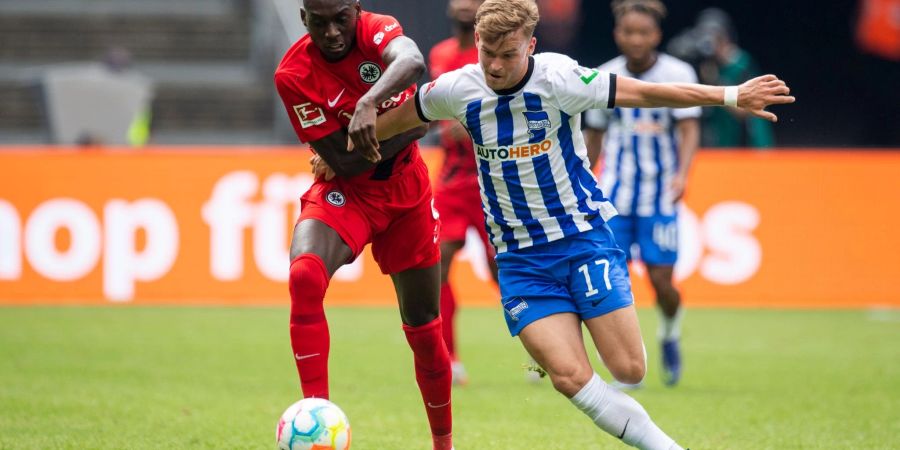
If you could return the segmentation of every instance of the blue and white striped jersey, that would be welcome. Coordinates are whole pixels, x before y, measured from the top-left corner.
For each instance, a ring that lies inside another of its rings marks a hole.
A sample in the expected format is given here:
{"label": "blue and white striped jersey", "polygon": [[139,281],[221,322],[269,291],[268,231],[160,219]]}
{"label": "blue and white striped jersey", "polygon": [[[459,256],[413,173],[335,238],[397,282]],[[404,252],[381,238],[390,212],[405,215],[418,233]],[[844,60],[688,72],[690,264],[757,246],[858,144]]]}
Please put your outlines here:
{"label": "blue and white striped jersey", "polygon": [[482,203],[488,233],[498,253],[529,247],[595,229],[616,214],[615,209],[604,196],[590,170],[580,125],[581,112],[594,108],[607,108],[615,103],[615,75],[581,67],[572,59],[560,54],[544,53],[531,57],[527,74],[518,85],[498,93],[487,86],[481,66],[476,63],[442,75],[421,89],[416,96],[416,107],[422,120],[456,119],[466,127],[473,139],[479,173]]}
{"label": "blue and white striped jersey", "polygon": [[[675,216],[676,207],[672,194],[668,188],[679,167],[679,147],[674,125],[678,120],[701,117],[701,108],[625,108],[617,107],[611,110],[590,110],[585,116],[586,127],[606,130],[604,141],[604,165],[600,180],[602,188],[621,215],[646,217],[656,215]],[[641,74],[632,74],[627,70],[625,56],[620,56],[600,66],[599,70],[610,72],[650,82],[676,82],[697,83],[697,77],[691,65],[669,55],[660,53],[656,62],[649,70]]]}

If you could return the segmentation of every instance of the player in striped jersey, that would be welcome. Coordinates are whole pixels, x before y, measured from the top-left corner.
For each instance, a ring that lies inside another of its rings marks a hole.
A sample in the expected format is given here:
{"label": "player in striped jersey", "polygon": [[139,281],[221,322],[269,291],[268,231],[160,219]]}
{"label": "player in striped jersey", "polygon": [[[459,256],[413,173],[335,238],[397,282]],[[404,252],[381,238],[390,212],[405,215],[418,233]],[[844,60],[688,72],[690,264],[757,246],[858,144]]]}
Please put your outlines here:
{"label": "player in striped jersey", "polygon": [[[662,357],[664,382],[671,386],[678,382],[681,372],[679,342],[682,313],[680,293],[673,283],[673,271],[677,256],[677,208],[684,191],[691,162],[698,146],[700,108],[629,108],[618,106],[611,110],[590,110],[585,115],[585,136],[589,155],[604,154],[601,187],[620,214],[608,222],[617,242],[630,261],[633,246],[637,246],[655,292],[660,313],[659,337]],[[671,56],[655,51],[662,37],[660,23],[667,11],[659,0],[616,0],[612,5],[616,20],[614,38],[623,55],[600,66],[599,70],[652,82],[681,82],[694,83],[698,80],[691,66]]]}
{"label": "player in striped jersey", "polygon": [[591,367],[582,338],[582,323],[587,327],[606,366],[618,381],[637,384],[646,372],[646,361],[623,251],[618,248],[606,223],[617,211],[604,196],[589,168],[585,146],[580,131],[580,114],[588,109],[616,107],[683,107],[730,104],[746,109],[749,113],[775,121],[775,115],[763,109],[768,105],[794,102],[785,83],[770,75],[753,79],[737,87],[717,87],[688,84],[656,84],[580,67],[571,58],[556,54],[532,55],[536,42],[533,33],[539,16],[534,0],[486,0],[476,14],[476,39],[480,62],[443,75],[419,90],[413,103],[408,102],[378,117],[376,126],[349,133],[354,148],[372,161],[379,161],[378,141],[433,120],[454,119],[465,125],[475,144],[483,209],[490,238],[497,251],[501,299],[510,333],[519,337],[528,352],[548,372],[555,387],[606,432],[639,449],[682,449],[654,423],[644,409],[632,398],[604,383]]}

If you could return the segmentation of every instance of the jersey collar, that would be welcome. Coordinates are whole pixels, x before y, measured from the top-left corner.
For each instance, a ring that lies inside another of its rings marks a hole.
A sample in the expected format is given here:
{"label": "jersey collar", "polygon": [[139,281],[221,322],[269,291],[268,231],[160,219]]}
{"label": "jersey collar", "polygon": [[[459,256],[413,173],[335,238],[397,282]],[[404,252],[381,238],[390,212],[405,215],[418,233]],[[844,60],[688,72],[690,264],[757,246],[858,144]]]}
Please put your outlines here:
{"label": "jersey collar", "polygon": [[506,89],[498,90],[493,90],[496,94],[501,96],[514,94],[523,88],[527,84],[531,77],[533,73],[534,69],[534,57],[529,55],[528,68],[524,77],[514,86]]}

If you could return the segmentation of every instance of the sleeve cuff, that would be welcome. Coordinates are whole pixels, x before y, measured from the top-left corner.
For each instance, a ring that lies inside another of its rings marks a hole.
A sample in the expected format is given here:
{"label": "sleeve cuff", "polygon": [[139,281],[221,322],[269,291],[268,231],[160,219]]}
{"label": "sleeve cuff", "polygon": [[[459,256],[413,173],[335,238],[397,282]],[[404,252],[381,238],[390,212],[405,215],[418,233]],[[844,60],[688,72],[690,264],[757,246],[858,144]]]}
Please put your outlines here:
{"label": "sleeve cuff", "polygon": [[417,90],[414,97],[415,106],[417,114],[419,118],[422,122],[427,123],[431,122],[431,120],[427,118],[424,114],[421,103],[420,98],[420,90]]}
{"label": "sleeve cuff", "polygon": [[615,108],[616,100],[616,83],[617,75],[614,73],[610,73],[609,86],[609,91],[608,95],[607,108],[611,109]]}

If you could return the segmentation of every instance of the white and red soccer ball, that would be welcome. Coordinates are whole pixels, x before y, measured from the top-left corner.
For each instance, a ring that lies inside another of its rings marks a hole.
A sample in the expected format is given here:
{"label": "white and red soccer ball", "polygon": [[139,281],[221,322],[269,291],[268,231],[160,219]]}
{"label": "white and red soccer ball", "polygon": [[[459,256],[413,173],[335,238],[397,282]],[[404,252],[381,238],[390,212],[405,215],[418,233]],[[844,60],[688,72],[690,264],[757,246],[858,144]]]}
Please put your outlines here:
{"label": "white and red soccer ball", "polygon": [[282,415],[276,428],[276,449],[281,450],[349,450],[351,441],[351,432],[349,420],[342,410],[336,405],[328,400],[316,398],[307,398],[292,404]]}

